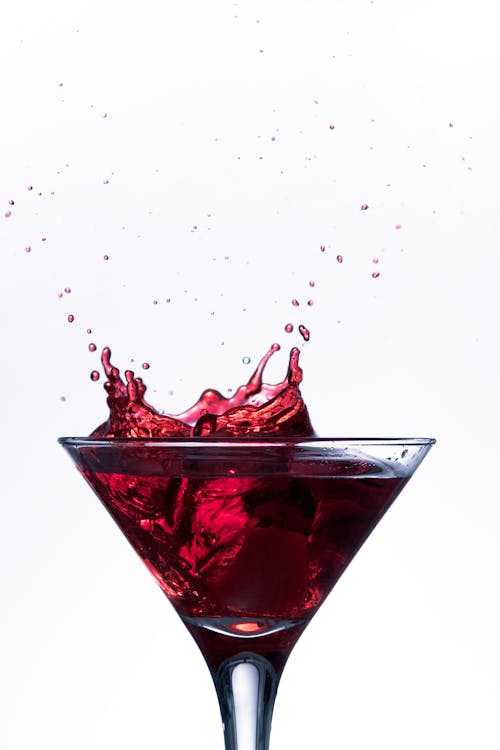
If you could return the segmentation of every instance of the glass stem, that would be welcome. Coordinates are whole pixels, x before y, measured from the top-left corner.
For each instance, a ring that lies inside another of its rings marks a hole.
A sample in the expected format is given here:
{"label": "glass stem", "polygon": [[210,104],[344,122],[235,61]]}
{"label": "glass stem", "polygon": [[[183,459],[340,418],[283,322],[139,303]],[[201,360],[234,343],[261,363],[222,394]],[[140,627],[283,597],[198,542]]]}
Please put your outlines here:
{"label": "glass stem", "polygon": [[220,706],[223,724],[226,750],[268,750],[273,709],[279,681],[279,677],[271,663],[262,657],[251,653],[242,653],[222,663],[214,679]]}

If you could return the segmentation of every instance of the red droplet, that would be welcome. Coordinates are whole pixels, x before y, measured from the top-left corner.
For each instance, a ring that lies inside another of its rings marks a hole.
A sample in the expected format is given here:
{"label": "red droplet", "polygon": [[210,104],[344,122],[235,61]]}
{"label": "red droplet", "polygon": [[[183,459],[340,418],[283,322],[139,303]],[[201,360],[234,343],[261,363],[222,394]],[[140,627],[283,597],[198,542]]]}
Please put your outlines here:
{"label": "red droplet", "polygon": [[90,377],[93,382],[95,382],[100,379],[100,374],[97,370],[93,370],[90,374]]}
{"label": "red droplet", "polygon": [[362,204],[361,209],[363,211],[367,210],[369,208],[368,204]]}
{"label": "red droplet", "polygon": [[320,250],[321,252],[325,252],[326,248],[325,245],[320,245]]}
{"label": "red droplet", "polygon": [[73,314],[69,314],[67,318],[68,322],[71,323],[74,321],[74,316]]}
{"label": "red droplet", "polygon": [[145,362],[142,363],[142,367],[144,370],[148,370],[150,367],[149,363]]}
{"label": "red droplet", "polygon": [[293,331],[293,326],[291,323],[287,323],[284,328],[285,332],[290,333]]}
{"label": "red droplet", "polygon": [[66,401],[66,397],[65,396],[61,396],[60,399],[61,402],[65,402]]}
{"label": "red droplet", "polygon": [[299,325],[299,331],[305,341],[309,341],[310,337],[310,333],[308,329],[303,325],[301,325],[303,324]]}
{"label": "red droplet", "polygon": [[400,230],[402,227],[402,225],[400,224],[396,224],[395,227],[396,230]]}
{"label": "red droplet", "polygon": [[292,299],[292,305],[296,307],[298,307],[300,303],[299,302],[297,299]]}
{"label": "red droplet", "polygon": [[307,304],[308,306],[312,306],[314,305],[314,301],[311,299],[309,300],[308,300]]}
{"label": "red droplet", "polygon": [[378,278],[380,275],[380,273],[378,272],[373,272],[372,274],[372,278]]}
{"label": "red droplet", "polygon": [[374,264],[378,264],[379,262],[379,261],[378,257],[374,257],[372,260],[372,261]]}
{"label": "red droplet", "polygon": [[88,347],[88,348],[90,352],[94,352],[96,349],[96,345],[94,343],[90,343]]}
{"label": "red droplet", "polygon": [[343,256],[339,254],[336,258],[338,263],[343,263]]}
{"label": "red droplet", "polygon": [[310,282],[309,280],[309,285],[310,287],[314,287],[315,285],[315,281],[311,280]]}
{"label": "red droplet", "polygon": [[71,289],[70,287],[66,287],[64,290],[65,293],[67,294],[71,293]]}
{"label": "red droplet", "polygon": [[5,218],[9,218],[11,215],[11,211],[6,211],[5,214]]}
{"label": "red droplet", "polygon": [[109,260],[109,256],[108,255],[104,255],[103,258],[105,261]]}
{"label": "red droplet", "polygon": [[27,246],[26,245],[25,250],[26,253],[30,253],[31,251],[31,246]]}

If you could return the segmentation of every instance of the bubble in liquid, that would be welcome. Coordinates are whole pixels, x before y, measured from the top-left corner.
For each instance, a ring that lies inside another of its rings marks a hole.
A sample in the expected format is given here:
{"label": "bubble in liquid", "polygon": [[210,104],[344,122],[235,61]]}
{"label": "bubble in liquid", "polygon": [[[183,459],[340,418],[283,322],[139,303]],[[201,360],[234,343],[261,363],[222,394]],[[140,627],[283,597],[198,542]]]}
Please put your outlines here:
{"label": "bubble in liquid", "polygon": [[144,370],[148,370],[150,368],[150,364],[146,362],[144,362],[142,363],[142,367]]}
{"label": "bubble in liquid", "polygon": [[31,246],[27,246],[26,245],[25,250],[26,253],[30,253],[31,251]]}
{"label": "bubble in liquid", "polygon": [[366,211],[369,207],[368,204],[362,204],[361,209],[362,211]]}
{"label": "bubble in liquid", "polygon": [[372,278],[377,278],[381,275],[380,274],[379,272],[374,272],[370,275],[372,275]]}
{"label": "bubble in liquid", "polygon": [[293,326],[291,323],[287,323],[284,328],[285,332],[290,333],[292,332],[294,327]]}
{"label": "bubble in liquid", "polygon": [[73,314],[69,314],[67,318],[68,322],[71,323],[75,320],[73,319],[75,319]]}
{"label": "bubble in liquid", "polygon": [[303,324],[299,325],[299,331],[305,341],[309,341],[310,339],[310,332]]}
{"label": "bubble in liquid", "polygon": [[64,290],[65,293],[67,294],[71,293],[71,289],[70,287],[66,287]]}
{"label": "bubble in liquid", "polygon": [[246,356],[245,355],[242,359],[242,363],[246,365],[250,364],[251,360],[250,357]]}
{"label": "bubble in liquid", "polygon": [[292,305],[296,307],[298,307],[300,303],[299,302],[297,299],[292,299]]}
{"label": "bubble in liquid", "polygon": [[95,382],[100,379],[100,374],[97,370],[93,370],[90,374],[90,377],[93,382]]}
{"label": "bubble in liquid", "polygon": [[97,348],[95,344],[94,343],[90,343],[88,346],[88,348],[90,352],[94,352],[96,349]]}
{"label": "bubble in liquid", "polygon": [[338,263],[343,263],[343,256],[339,254],[340,255],[337,255],[336,259]]}

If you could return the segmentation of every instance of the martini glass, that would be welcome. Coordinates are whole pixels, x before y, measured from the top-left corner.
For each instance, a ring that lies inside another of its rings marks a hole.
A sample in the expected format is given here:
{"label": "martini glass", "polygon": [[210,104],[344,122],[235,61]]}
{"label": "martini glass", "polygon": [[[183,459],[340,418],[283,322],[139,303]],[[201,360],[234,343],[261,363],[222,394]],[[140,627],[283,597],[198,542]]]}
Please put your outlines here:
{"label": "martini glass", "polygon": [[226,750],[268,750],[272,713],[280,677],[292,648],[351,560],[434,444],[433,439],[292,439],[267,436],[251,438],[144,439],[126,438],[60,438],[62,445],[161,587],[201,649],[214,681],[222,715]]}

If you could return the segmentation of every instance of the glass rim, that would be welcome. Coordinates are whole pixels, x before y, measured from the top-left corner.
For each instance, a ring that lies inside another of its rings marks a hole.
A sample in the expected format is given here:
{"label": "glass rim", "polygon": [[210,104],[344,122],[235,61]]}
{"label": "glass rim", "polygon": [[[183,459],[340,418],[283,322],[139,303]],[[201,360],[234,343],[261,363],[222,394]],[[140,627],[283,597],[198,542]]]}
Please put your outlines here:
{"label": "glass rim", "polygon": [[227,447],[232,446],[288,446],[292,445],[301,446],[334,446],[338,447],[349,446],[400,446],[404,445],[413,446],[433,446],[436,442],[436,438],[408,438],[352,437],[280,436],[264,434],[238,437],[232,436],[156,437],[79,437],[65,436],[58,438],[58,443],[65,447],[96,447],[137,446],[178,447],[182,446],[191,447],[199,446],[214,447],[223,445]]}

